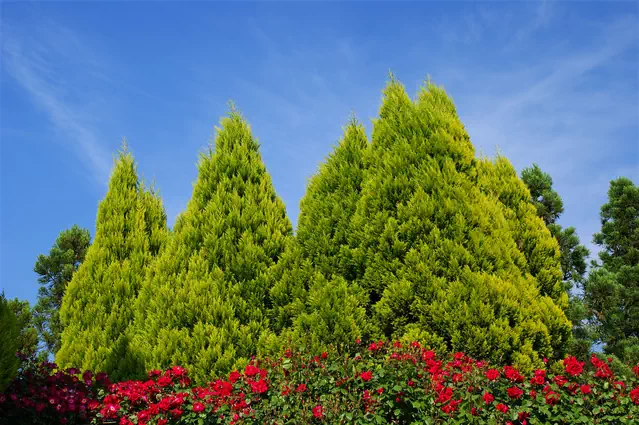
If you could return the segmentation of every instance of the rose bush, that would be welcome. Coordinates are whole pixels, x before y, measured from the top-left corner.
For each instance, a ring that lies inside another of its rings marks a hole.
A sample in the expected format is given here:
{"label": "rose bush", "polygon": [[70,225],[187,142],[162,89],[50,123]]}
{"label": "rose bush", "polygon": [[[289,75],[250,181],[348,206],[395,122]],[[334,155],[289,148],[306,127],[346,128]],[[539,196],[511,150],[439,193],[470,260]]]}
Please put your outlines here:
{"label": "rose bush", "polygon": [[[150,371],[146,381],[128,381],[110,384],[103,378],[75,370],[55,371],[50,364],[40,368],[40,375],[20,376],[21,386],[12,385],[13,396],[2,395],[1,414],[23,414],[25,418],[37,418],[35,423],[82,423],[130,425],[209,424],[366,424],[370,423],[391,424],[594,424],[633,423],[639,416],[639,365],[633,368],[635,375],[621,379],[615,376],[608,360],[593,356],[587,363],[570,356],[552,368],[536,370],[527,376],[511,366],[498,367],[474,360],[460,352],[441,357],[416,343],[405,346],[378,341],[347,355],[331,351],[315,355],[289,350],[279,359],[254,359],[244,370],[231,372],[226,378],[213,379],[206,385],[193,385],[185,368],[176,366],[163,371]],[[38,409],[48,412],[45,416],[38,416]],[[46,401],[51,396],[56,397],[53,404]]]}

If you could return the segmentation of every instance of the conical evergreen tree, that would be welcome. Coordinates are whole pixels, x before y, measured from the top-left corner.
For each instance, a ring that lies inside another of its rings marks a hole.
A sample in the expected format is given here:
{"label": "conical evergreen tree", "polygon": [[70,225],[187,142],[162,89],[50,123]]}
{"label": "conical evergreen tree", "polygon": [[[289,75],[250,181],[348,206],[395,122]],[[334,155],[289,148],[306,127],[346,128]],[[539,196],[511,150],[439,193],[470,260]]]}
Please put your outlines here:
{"label": "conical evergreen tree", "polygon": [[[477,357],[498,361],[513,361],[525,368],[540,363],[542,357],[554,357],[569,336],[570,325],[561,309],[566,298],[561,292],[561,274],[557,245],[533,209],[523,208],[518,217],[495,193],[507,192],[497,182],[492,193],[484,188],[480,167],[469,138],[456,113],[454,105],[442,89],[428,83],[415,102],[408,97],[402,85],[393,78],[385,90],[379,119],[374,122],[373,139],[369,154],[365,155],[364,178],[359,195],[345,184],[332,191],[344,190],[359,198],[348,228],[345,247],[316,255],[343,257],[314,261],[318,264],[331,264],[335,273],[364,289],[369,298],[368,311],[376,328],[386,336],[419,338],[434,345],[465,351]],[[333,233],[324,229],[316,218],[311,224],[300,221],[299,233],[319,232],[308,240],[332,239]],[[527,253],[527,240],[551,241],[538,252]],[[334,199],[324,196],[328,203],[351,198],[342,194]],[[533,222],[522,227],[517,222],[518,218]],[[345,261],[349,266],[346,271],[338,265]],[[546,273],[543,267],[553,268]]]}
{"label": "conical evergreen tree", "polygon": [[85,260],[74,275],[63,298],[60,315],[64,328],[61,339],[61,347],[56,356],[56,361],[63,367],[78,367],[98,371],[105,371],[114,379],[128,378],[143,372],[143,366],[130,350],[131,326],[134,319],[135,300],[144,282],[147,269],[162,248],[167,236],[166,215],[159,198],[140,183],[133,158],[124,145],[111,176],[106,196],[99,204],[94,243],[88,249]]}
{"label": "conical evergreen tree", "polygon": [[349,254],[348,240],[350,228],[350,221],[355,211],[365,173],[365,156],[368,146],[364,128],[352,119],[345,129],[343,138],[316,175],[310,180],[306,194],[302,201],[296,243],[291,245],[274,271],[274,285],[271,291],[274,316],[272,322],[287,345],[305,345],[316,351],[323,350],[329,344],[341,346],[351,344],[357,339],[366,337],[371,331],[366,315],[367,295],[353,280],[357,273],[353,268],[355,264]]}
{"label": "conical evergreen tree", "polygon": [[259,346],[268,345],[273,335],[269,329],[267,311],[271,308],[269,293],[270,286],[269,269],[276,264],[292,234],[292,228],[283,203],[277,195],[260,155],[258,142],[254,139],[248,125],[234,109],[217,130],[214,149],[203,155],[199,164],[199,175],[186,210],[177,220],[170,243],[158,260],[138,302],[135,347],[146,356],[148,369],[178,364],[188,367],[195,378],[201,380],[209,378],[216,372],[222,372],[242,363],[257,352]]}

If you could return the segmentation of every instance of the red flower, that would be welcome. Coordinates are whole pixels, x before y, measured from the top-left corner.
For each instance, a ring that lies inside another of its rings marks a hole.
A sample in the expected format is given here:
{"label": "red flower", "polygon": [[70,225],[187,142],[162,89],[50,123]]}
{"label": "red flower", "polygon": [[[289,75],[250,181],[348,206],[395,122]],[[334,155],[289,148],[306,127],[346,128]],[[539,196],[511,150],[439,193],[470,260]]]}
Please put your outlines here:
{"label": "red flower", "polygon": [[314,417],[320,419],[323,417],[323,410],[322,406],[318,405],[313,408],[312,411]]}
{"label": "red flower", "polygon": [[304,383],[301,384],[300,383],[296,389],[296,392],[301,393],[305,392],[307,389],[307,388],[306,384],[302,384]]}
{"label": "red flower", "polygon": [[447,402],[452,398],[453,394],[453,389],[449,387],[445,387],[440,391],[438,391],[438,396],[436,400],[434,401],[437,403],[445,403]]}
{"label": "red flower", "polygon": [[639,387],[635,387],[631,392],[630,390],[629,396],[633,403],[637,405],[639,405]]}
{"label": "red flower", "polygon": [[493,402],[494,400],[494,396],[490,393],[484,393],[483,398],[486,404],[489,404]]}
{"label": "red flower", "polygon": [[361,373],[360,374],[360,378],[364,381],[366,382],[370,380],[372,377],[373,376],[371,371],[366,371]]}
{"label": "red flower", "polygon": [[193,404],[193,411],[198,413],[201,412],[205,410],[205,405],[199,402],[197,402]]}
{"label": "red flower", "polygon": [[523,390],[517,387],[511,387],[507,389],[507,393],[510,398],[516,399],[520,398],[523,394]]}
{"label": "red flower", "polygon": [[328,355],[327,352],[322,352],[321,357],[322,359],[326,359]]}
{"label": "red flower", "polygon": [[639,362],[637,365],[632,368],[633,373],[638,377],[639,377]]}
{"label": "red flower", "polygon": [[239,372],[237,371],[232,371],[229,375],[229,380],[231,383],[235,383],[241,376]]}
{"label": "red flower", "polygon": [[546,405],[547,404],[552,405],[554,405],[558,402],[560,398],[559,394],[556,393],[552,391],[548,391],[545,396]]}
{"label": "red flower", "polygon": [[165,387],[169,385],[171,385],[172,381],[171,377],[166,375],[161,377],[160,377],[157,382],[159,387]]}
{"label": "red flower", "polygon": [[573,376],[579,376],[583,371],[584,362],[580,362],[573,356],[569,356],[563,361],[565,370],[567,373]]}
{"label": "red flower", "polygon": [[245,375],[251,377],[260,373],[260,369],[250,364],[246,366],[245,371]]}
{"label": "red flower", "polygon": [[265,392],[269,389],[264,379],[261,379],[257,382],[252,382],[251,384],[251,388],[254,393],[260,394]]}
{"label": "red flower", "polygon": [[494,369],[488,369],[490,370],[486,371],[485,376],[491,381],[493,381],[499,378],[500,374],[498,370]]}
{"label": "red flower", "polygon": [[496,405],[496,409],[505,414],[509,411],[509,407],[501,403],[500,403]]}
{"label": "red flower", "polygon": [[591,387],[588,385],[584,384],[580,386],[580,390],[582,393],[583,394],[587,394],[591,393]]}
{"label": "red flower", "polygon": [[518,370],[517,370],[511,366],[505,366],[504,369],[504,373],[507,378],[513,382],[522,382],[524,381],[524,377],[520,374]]}
{"label": "red flower", "polygon": [[377,394],[381,394],[385,391],[384,390],[381,386],[380,388],[378,388],[377,392],[379,393]]}
{"label": "red flower", "polygon": [[167,419],[158,419],[157,425],[166,425],[167,423]]}

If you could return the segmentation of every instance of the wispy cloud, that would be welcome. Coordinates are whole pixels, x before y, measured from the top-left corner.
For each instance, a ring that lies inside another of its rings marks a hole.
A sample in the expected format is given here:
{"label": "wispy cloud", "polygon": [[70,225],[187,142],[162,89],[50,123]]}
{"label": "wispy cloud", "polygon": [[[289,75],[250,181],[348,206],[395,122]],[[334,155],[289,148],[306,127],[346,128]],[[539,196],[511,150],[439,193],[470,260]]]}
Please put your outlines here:
{"label": "wispy cloud", "polygon": [[84,77],[94,80],[100,80],[100,66],[94,55],[73,31],[51,22],[40,22],[36,29],[30,26],[26,29],[19,30],[3,22],[2,49],[3,65],[8,73],[30,96],[35,105],[45,112],[51,122],[81,162],[85,164],[86,170],[100,184],[107,184],[113,158],[103,146],[86,110],[90,102],[86,99],[78,99],[78,93],[82,93],[82,87],[76,84],[71,85],[65,75],[68,70],[62,63],[78,64]]}
{"label": "wispy cloud", "polygon": [[591,244],[591,237],[600,227],[598,216],[600,206],[605,202],[608,182],[620,176],[638,177],[639,145],[628,138],[628,132],[636,131],[639,106],[636,90],[639,85],[636,72],[638,37],[637,31],[638,19],[637,15],[630,15],[610,22],[589,25],[593,30],[588,41],[575,45],[566,40],[557,40],[558,49],[550,49],[543,55],[519,62],[519,67],[498,72],[474,74],[472,80],[476,89],[473,97],[462,101],[461,114],[475,145],[489,155],[497,146],[520,169],[535,162],[553,176],[556,188],[564,200],[566,211],[562,219],[565,224],[576,226],[582,240],[596,253],[597,247]]}

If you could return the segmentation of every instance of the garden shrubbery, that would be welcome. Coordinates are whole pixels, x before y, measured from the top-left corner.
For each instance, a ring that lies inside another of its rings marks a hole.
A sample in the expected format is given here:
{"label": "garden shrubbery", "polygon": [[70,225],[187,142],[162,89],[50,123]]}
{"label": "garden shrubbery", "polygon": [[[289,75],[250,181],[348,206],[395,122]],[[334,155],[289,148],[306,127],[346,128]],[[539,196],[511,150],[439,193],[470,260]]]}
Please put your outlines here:
{"label": "garden shrubbery", "polygon": [[49,423],[143,425],[194,424],[355,424],[595,424],[632,423],[639,415],[639,364],[634,367],[634,376],[616,377],[607,360],[594,356],[587,363],[570,356],[548,368],[525,374],[510,366],[498,367],[470,358],[463,353],[454,353],[443,357],[415,342],[407,345],[379,341],[361,345],[349,355],[332,350],[315,354],[289,350],[278,359],[254,359],[243,369],[201,385],[193,385],[186,369],[179,366],[149,372],[146,380],[109,383],[105,376],[71,369],[57,371],[49,363],[23,373],[0,398],[0,414],[8,423],[45,424]]}
{"label": "garden shrubbery", "polygon": [[[296,234],[262,160],[258,142],[244,118],[234,109],[222,120],[212,146],[201,156],[191,200],[170,231],[160,197],[139,180],[134,160],[126,148],[117,158],[105,199],[99,204],[95,239],[67,288],[61,304],[61,346],[56,355],[58,365],[25,363],[0,400],[0,418],[8,423],[156,425],[171,424],[234,424],[386,423],[422,425],[439,423],[518,424],[627,423],[639,414],[638,365],[621,365],[618,359],[576,359],[567,352],[573,339],[559,243],[537,213],[531,193],[506,158],[478,158],[454,106],[442,88],[428,82],[412,100],[397,79],[390,79],[369,141],[363,126],[353,119],[344,129],[343,138],[310,182],[302,202]],[[14,357],[15,317],[0,303],[0,330],[4,341],[0,354],[0,386],[12,379],[19,364]],[[620,360],[632,358],[635,331],[617,318],[606,326],[625,331]],[[625,266],[613,269],[629,284],[635,281],[637,250],[632,247]],[[618,291],[624,317],[634,315],[632,292]],[[623,192],[632,206],[635,187],[624,183]],[[93,375],[92,370],[105,372],[119,383],[111,384],[104,373]],[[358,340],[377,341],[361,346]]]}

